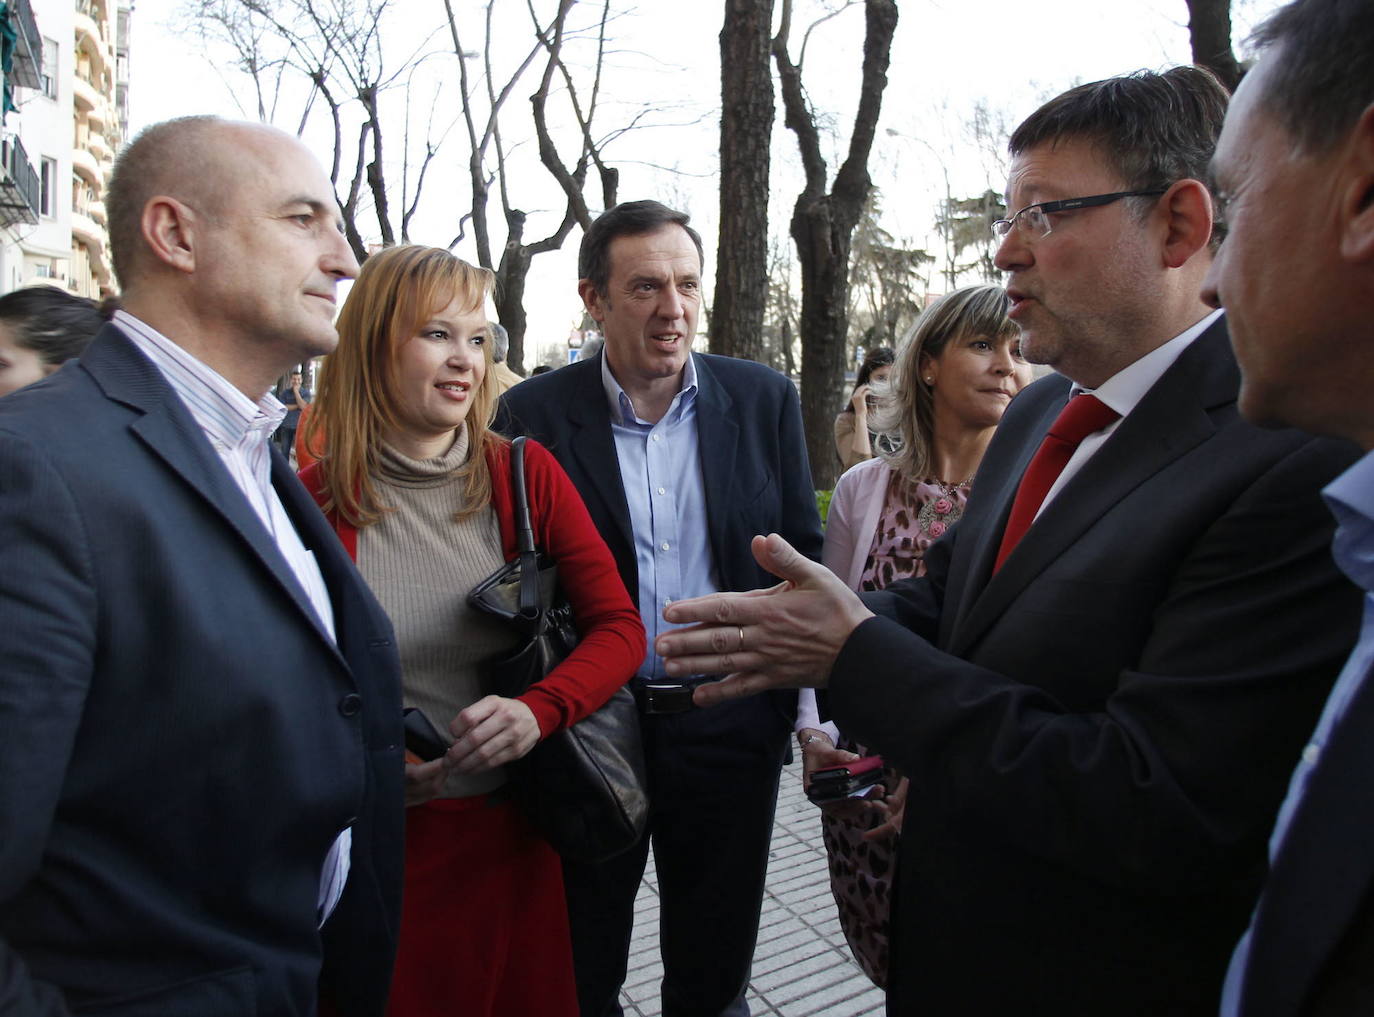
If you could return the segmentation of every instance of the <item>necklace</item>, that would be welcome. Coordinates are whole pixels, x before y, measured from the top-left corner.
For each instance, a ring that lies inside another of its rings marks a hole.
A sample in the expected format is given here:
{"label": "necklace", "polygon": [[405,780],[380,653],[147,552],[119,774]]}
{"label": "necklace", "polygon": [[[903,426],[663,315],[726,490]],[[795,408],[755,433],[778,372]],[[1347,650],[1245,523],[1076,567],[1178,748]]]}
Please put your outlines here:
{"label": "necklace", "polygon": [[933,478],[930,479],[926,482],[936,487],[947,497],[953,496],[956,491],[962,490],[966,492],[973,482],[974,476],[973,475],[960,482],[951,484],[947,482]]}
{"label": "necklace", "polygon": [[963,511],[963,500],[956,496],[961,493],[966,495],[974,478],[971,476],[964,481],[952,484],[933,478],[925,482],[940,492],[939,496],[926,499],[919,509],[917,517],[917,527],[927,533],[934,539],[938,539],[959,519]]}

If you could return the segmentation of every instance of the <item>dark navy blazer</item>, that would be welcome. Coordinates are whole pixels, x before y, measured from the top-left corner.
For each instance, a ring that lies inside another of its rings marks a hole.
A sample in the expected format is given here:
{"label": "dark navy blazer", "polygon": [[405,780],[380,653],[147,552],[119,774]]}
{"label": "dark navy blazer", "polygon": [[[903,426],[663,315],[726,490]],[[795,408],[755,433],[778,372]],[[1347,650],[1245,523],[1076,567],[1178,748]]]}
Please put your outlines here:
{"label": "dark navy blazer", "polygon": [[[399,909],[402,795],[399,669],[390,624],[284,459],[273,452],[272,481],[305,546],[315,554],[332,599],[338,643],[330,641],[277,547],[191,416],[154,366],[113,325],[102,330],[78,364],[0,402],[0,1012],[33,1015],[65,1013],[215,1017],[311,1014],[322,989],[347,1014],[381,1014],[390,975]],[[352,871],[341,903],[321,934],[316,917],[321,865],[336,834],[353,824]]]}
{"label": "dark navy blazer", "polygon": [[[822,537],[795,389],[784,375],[756,362],[693,353],[698,376],[697,423],[712,556],[724,591],[744,591],[771,586],[779,581],[757,565],[749,547],[754,535],[778,532],[808,558],[820,559]],[[631,599],[638,604],[639,582],[630,515],[621,479],[599,356],[524,381],[504,394],[496,427],[509,434],[527,433],[550,449],[572,479],[614,557]],[[795,692],[770,693],[786,717],[795,717]]]}

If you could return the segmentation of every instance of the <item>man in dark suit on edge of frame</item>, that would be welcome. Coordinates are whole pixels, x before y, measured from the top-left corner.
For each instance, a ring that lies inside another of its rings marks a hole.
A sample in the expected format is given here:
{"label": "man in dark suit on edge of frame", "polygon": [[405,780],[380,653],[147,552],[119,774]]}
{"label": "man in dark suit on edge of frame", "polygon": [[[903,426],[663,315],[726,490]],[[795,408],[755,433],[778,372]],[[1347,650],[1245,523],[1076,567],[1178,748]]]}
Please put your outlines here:
{"label": "man in dark suit on edge of frame", "polygon": [[1213,173],[1230,231],[1203,288],[1206,301],[1225,308],[1242,374],[1239,409],[1249,420],[1353,439],[1366,454],[1322,493],[1339,523],[1333,547],[1336,562],[1364,592],[1362,631],[1314,730],[1310,728],[1270,841],[1270,870],[1249,930],[1234,952],[1222,1004],[1222,1017],[1343,1017],[1374,1012],[1374,695],[1374,428],[1374,53],[1374,7],[1366,0],[1303,0],[1280,9],[1255,34],[1265,53],[1238,88],[1213,160]]}
{"label": "man in dark suit on edge of frame", "polygon": [[772,536],[755,542],[760,561],[795,585],[772,596],[711,598],[667,607],[669,621],[705,624],[658,637],[669,670],[741,673],[695,695],[703,703],[792,684],[826,685],[835,720],[910,777],[899,864],[889,1013],[894,1015],[1215,1015],[1228,956],[1248,916],[1264,873],[1264,845],[1295,757],[1353,641],[1360,603],[1327,551],[1333,523],[1316,490],[1353,460],[1353,447],[1295,432],[1259,430],[1237,415],[1238,374],[1223,319],[1199,297],[1216,242],[1206,171],[1224,117],[1226,93],[1206,70],[1178,68],[1082,85],[1048,102],[1013,133],[1007,219],[994,226],[1024,355],[1059,372],[1026,388],[1005,412],[961,522],[928,552],[928,575],[860,599]]}

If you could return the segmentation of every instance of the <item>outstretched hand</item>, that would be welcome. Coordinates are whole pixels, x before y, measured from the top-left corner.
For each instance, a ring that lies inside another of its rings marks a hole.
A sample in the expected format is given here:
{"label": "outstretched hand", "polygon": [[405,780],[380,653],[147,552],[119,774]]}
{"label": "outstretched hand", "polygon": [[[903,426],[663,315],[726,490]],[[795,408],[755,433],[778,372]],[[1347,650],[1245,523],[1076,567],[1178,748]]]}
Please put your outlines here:
{"label": "outstretched hand", "polygon": [[674,603],[663,609],[665,621],[692,626],[662,634],[654,643],[669,675],[728,674],[726,681],[702,685],[694,692],[695,703],[705,706],[775,688],[826,685],[835,658],[854,628],[873,615],[852,591],[827,568],[804,557],[777,534],[755,537],[750,546],[759,565],[785,581],[771,589],[739,593],[721,593]]}

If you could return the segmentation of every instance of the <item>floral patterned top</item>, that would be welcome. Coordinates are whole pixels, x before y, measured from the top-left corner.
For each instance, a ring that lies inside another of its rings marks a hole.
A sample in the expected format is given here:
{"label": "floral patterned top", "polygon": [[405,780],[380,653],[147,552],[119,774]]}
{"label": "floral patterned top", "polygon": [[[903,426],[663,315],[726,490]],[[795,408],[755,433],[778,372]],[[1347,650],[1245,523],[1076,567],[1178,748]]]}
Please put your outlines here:
{"label": "floral patterned top", "polygon": [[924,575],[924,553],[931,543],[945,533],[962,514],[973,479],[950,486],[930,478],[913,484],[903,481],[894,471],[888,485],[885,501],[859,583],[860,591],[880,590],[899,580]]}

